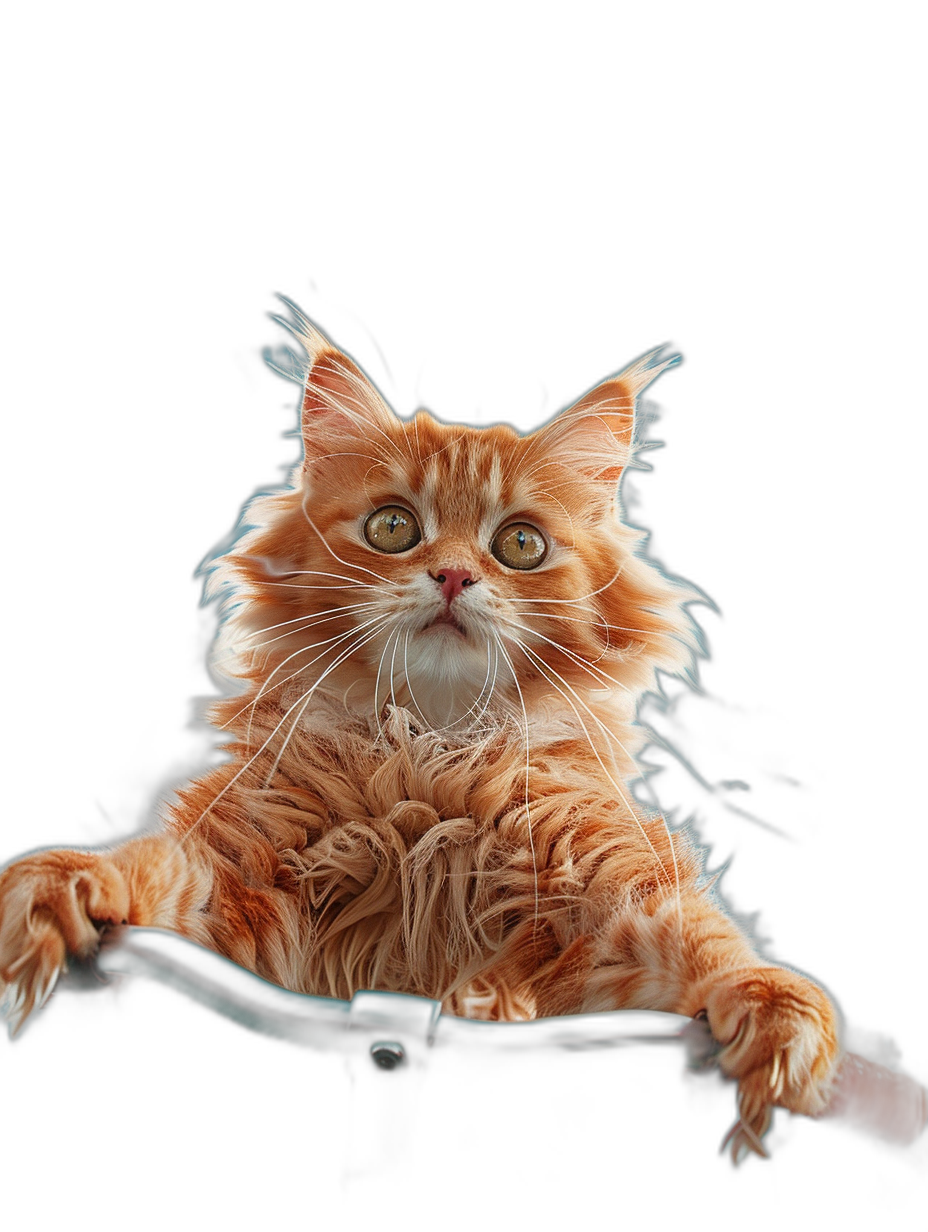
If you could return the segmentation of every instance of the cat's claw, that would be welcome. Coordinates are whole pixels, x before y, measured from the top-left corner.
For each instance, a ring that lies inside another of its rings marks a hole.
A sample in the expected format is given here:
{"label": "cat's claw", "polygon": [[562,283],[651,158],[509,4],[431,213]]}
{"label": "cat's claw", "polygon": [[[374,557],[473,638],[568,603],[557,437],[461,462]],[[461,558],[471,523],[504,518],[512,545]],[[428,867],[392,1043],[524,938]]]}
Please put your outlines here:
{"label": "cat's claw", "polygon": [[722,1139],[722,1144],[718,1149],[718,1153],[731,1159],[732,1164],[738,1169],[751,1154],[759,1159],[769,1159],[770,1155],[764,1141],[773,1126],[773,1111],[770,1111],[768,1124],[764,1127],[763,1132],[757,1133],[739,1117],[735,1123]]}

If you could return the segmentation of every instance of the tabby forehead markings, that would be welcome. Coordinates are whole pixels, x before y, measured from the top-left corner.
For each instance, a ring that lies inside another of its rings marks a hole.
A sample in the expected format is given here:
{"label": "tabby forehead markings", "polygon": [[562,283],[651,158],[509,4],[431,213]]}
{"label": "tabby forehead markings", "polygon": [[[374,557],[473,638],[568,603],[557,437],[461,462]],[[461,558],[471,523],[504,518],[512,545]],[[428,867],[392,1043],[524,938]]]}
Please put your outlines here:
{"label": "tabby forehead markings", "polygon": [[428,509],[430,526],[440,524],[443,529],[460,529],[462,524],[480,522],[486,538],[489,534],[491,521],[502,504],[502,470],[498,459],[487,465],[475,440],[454,440],[446,451],[432,456],[424,464],[420,491],[424,510]]}

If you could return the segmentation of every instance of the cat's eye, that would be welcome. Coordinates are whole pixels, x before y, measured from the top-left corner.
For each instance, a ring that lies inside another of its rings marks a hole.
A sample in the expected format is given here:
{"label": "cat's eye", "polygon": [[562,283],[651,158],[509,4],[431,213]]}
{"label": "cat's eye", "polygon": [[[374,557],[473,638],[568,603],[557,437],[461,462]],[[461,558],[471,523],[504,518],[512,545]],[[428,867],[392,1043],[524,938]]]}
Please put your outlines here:
{"label": "cat's eye", "polygon": [[541,532],[529,524],[520,522],[503,527],[495,536],[491,545],[492,553],[498,560],[509,568],[523,570],[532,569],[540,565],[547,555],[547,543]]}
{"label": "cat's eye", "polygon": [[403,507],[389,504],[369,515],[364,524],[364,534],[368,543],[377,550],[386,553],[395,553],[407,551],[420,542],[421,531],[415,516]]}

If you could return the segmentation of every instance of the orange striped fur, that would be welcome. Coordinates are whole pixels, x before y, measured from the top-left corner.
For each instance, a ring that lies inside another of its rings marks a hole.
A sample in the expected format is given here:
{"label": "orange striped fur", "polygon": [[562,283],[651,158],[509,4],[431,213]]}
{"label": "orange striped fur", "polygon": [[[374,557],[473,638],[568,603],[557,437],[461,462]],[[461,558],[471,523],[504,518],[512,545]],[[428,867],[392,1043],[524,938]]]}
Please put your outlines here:
{"label": "orange striped fur", "polygon": [[[620,522],[616,487],[633,454],[637,396],[670,362],[653,353],[591,391],[537,432],[445,426],[423,411],[408,421],[397,419],[365,376],[296,310],[290,326],[307,353],[302,410],[304,460],[287,488],[251,502],[246,532],[213,570],[209,586],[223,607],[217,666],[240,684],[238,693],[213,705],[212,718],[228,739],[229,761],[183,790],[160,832],[107,852],[48,851],[14,862],[0,877],[0,973],[14,1026],[47,997],[68,956],[93,954],[102,928],[123,922],[174,929],[291,989],[344,998],[365,987],[439,998],[452,1013],[507,1019],[632,1007],[708,1015],[724,1069],[740,1081],[740,1124],[734,1145],[758,1148],[774,1104],[812,1114],[824,1107],[838,1054],[834,1008],[815,983],[760,959],[715,898],[691,839],[636,803],[629,787],[642,737],[634,722],[638,702],[660,671],[686,673],[698,645],[686,604],[695,594],[663,575],[642,552],[641,534]],[[383,552],[365,538],[365,520],[386,506],[415,518],[421,539],[405,551]],[[496,532],[515,523],[535,529],[547,547],[537,568],[514,568],[493,554]]]}

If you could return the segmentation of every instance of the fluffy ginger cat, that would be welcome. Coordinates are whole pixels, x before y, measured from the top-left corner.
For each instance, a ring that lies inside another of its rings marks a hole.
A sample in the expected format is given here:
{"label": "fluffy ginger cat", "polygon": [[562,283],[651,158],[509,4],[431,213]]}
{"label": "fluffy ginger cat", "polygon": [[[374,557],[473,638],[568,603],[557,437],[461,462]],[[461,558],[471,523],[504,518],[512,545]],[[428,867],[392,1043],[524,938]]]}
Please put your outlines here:
{"label": "fluffy ginger cat", "polygon": [[591,391],[530,436],[501,425],[479,429],[441,424],[424,412],[399,420],[360,370],[292,306],[291,328],[305,350],[302,411],[304,458],[289,487],[251,501],[244,532],[209,579],[225,613],[218,642],[241,689],[212,706],[212,719],[229,737],[229,760],[177,794],[161,832],[139,836],[111,851],[45,850],[18,860],[0,875],[0,975],[13,1028],[46,1000],[69,956],[90,957],[106,927],[125,923],[173,930],[292,990],[344,999],[360,989],[392,990],[438,999],[449,1013],[500,1020],[636,1008],[706,1016],[724,1071],[740,1083],[733,1150],[759,1150],[774,1105],[813,1115],[827,1104],[839,1057],[835,1009],[816,983],[761,958],[715,899],[696,846],[634,800],[637,703],[660,671],[685,673],[698,645],[685,604],[696,596],[661,573],[640,551],[642,535],[621,523],[616,488],[634,453],[635,399],[673,360],[649,354]]}

